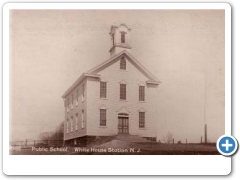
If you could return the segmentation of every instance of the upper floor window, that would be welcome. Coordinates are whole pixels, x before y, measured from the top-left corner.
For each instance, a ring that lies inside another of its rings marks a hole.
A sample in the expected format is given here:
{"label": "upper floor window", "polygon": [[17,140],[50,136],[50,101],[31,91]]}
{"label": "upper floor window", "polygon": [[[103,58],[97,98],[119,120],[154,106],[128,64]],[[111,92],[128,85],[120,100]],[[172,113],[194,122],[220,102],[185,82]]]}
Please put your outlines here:
{"label": "upper floor window", "polygon": [[112,37],[113,47],[115,43],[114,38],[114,33],[113,32]]}
{"label": "upper floor window", "polygon": [[76,106],[78,106],[78,102],[79,92],[77,89],[76,94]]}
{"label": "upper floor window", "polygon": [[85,95],[85,85],[83,83],[82,90],[82,101],[84,101]]}
{"label": "upper floor window", "polygon": [[106,109],[100,109],[100,126],[106,126]]}
{"label": "upper floor window", "polygon": [[139,112],[139,128],[145,128],[145,112]]}
{"label": "upper floor window", "polygon": [[126,33],[125,32],[121,32],[121,43],[125,43],[125,35]]}
{"label": "upper floor window", "polygon": [[139,101],[145,101],[145,86],[139,86]]}
{"label": "upper floor window", "polygon": [[74,95],[72,93],[71,100],[71,109],[73,109],[73,107]]}
{"label": "upper floor window", "polygon": [[125,70],[126,70],[126,62],[125,58],[122,58],[120,61],[120,69]]}
{"label": "upper floor window", "polygon": [[67,108],[67,112],[69,112],[69,98],[67,98],[66,107]]}
{"label": "upper floor window", "polygon": [[126,100],[126,84],[120,84],[120,99],[122,100]]}
{"label": "upper floor window", "polygon": [[106,98],[107,92],[107,82],[100,82],[100,98]]}

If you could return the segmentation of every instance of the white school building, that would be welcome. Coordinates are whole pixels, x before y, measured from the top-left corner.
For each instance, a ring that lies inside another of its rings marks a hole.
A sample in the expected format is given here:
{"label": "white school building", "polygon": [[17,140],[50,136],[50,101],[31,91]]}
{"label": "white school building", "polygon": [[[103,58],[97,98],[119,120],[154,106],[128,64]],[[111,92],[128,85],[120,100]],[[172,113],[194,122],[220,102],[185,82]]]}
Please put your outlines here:
{"label": "white school building", "polygon": [[67,90],[62,97],[64,101],[65,109],[64,134],[64,139],[65,143],[77,145],[86,137],[116,136],[121,134],[132,135],[156,139],[157,135],[157,121],[159,121],[157,114],[157,89],[160,81],[152,74],[136,59],[131,54],[130,35],[131,29],[124,24],[117,26],[112,26],[110,32],[110,37],[112,40],[112,46],[109,51],[110,53],[110,58],[87,72],[82,74]]}

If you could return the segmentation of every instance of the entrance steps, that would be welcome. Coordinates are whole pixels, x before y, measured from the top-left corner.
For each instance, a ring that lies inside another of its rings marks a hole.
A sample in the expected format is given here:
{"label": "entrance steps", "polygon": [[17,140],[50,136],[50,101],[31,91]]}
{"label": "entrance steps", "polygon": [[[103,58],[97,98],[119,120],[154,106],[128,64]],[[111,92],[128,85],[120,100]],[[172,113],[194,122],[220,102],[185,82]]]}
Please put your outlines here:
{"label": "entrance steps", "polygon": [[120,134],[122,135],[117,135],[115,139],[118,140],[129,142],[135,143],[142,142],[151,142],[151,140],[149,140],[143,137],[136,135],[130,135]]}
{"label": "entrance steps", "polygon": [[112,140],[108,142],[100,144],[94,147],[103,148],[127,148],[136,147],[136,144],[141,143],[152,143],[152,141],[142,137],[135,135],[128,135],[123,134],[115,136],[114,136]]}

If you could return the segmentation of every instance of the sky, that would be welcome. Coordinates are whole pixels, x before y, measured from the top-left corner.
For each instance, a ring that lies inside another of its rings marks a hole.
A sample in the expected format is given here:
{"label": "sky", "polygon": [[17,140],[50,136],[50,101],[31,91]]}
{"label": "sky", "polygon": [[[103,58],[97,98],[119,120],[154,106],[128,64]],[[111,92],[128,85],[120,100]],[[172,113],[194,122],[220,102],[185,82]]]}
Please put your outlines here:
{"label": "sky", "polygon": [[224,134],[225,122],[225,100],[224,82],[225,74],[225,23],[223,10],[114,10],[11,10],[10,15],[10,134],[10,140],[38,139],[41,132],[52,131],[64,120],[64,105],[61,96],[67,89],[82,73],[86,72],[109,58],[109,50],[111,46],[111,38],[109,34],[111,25],[127,24],[131,29],[131,54],[162,82],[158,89],[158,138],[164,140],[169,131],[177,141],[199,142],[204,133],[204,122],[208,127],[208,141],[213,142],[220,136]]}

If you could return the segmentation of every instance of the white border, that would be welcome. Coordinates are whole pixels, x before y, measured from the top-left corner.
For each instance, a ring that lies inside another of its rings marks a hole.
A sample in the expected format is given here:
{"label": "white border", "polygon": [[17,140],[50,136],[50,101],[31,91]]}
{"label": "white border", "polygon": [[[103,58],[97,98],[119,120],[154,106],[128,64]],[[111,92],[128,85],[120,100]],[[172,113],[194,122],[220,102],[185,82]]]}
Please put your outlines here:
{"label": "white border", "polygon": [[77,156],[53,156],[49,155],[45,156],[17,156],[9,155],[9,81],[9,9],[225,9],[225,135],[231,135],[231,8],[229,4],[225,3],[68,3],[8,3],[3,6],[3,172],[8,175],[228,175],[231,171],[231,159],[220,155],[208,156],[160,156],[156,155],[142,156],[137,156],[123,155],[119,156],[107,155],[91,156],[87,155]]}

